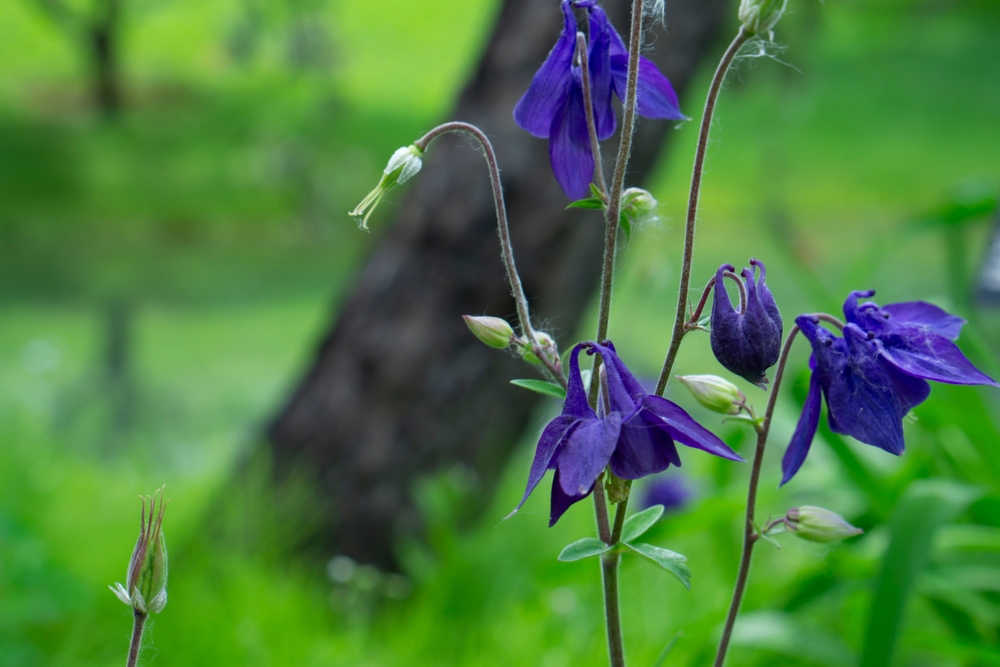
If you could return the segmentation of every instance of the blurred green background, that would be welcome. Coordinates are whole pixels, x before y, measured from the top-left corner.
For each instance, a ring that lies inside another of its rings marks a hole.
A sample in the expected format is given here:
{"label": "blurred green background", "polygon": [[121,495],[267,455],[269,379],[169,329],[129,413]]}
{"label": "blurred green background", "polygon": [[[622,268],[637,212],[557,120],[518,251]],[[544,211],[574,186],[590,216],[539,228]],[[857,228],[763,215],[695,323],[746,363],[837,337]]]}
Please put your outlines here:
{"label": "blurred green background", "polygon": [[[88,63],[79,36],[30,0],[0,2],[0,666],[121,664],[130,632],[130,613],[105,587],[123,578],[136,533],[137,495],[168,485],[166,532],[171,551],[170,603],[148,630],[143,660],[156,665],[606,665],[596,563],[557,563],[562,545],[593,532],[591,509],[583,503],[547,530],[547,493],[537,493],[514,519],[501,522],[521,493],[534,439],[525,439],[488,511],[469,528],[455,529],[466,496],[476,492],[461,470],[446,471],[416,489],[430,526],[429,545],[401,545],[404,575],[388,575],[341,560],[325,565],[290,551],[297,526],[277,520],[276,502],[308,502],[308,492],[272,494],[260,474],[232,490],[233,469],[257,446],[260,426],[288,392],[377,234],[360,234],[345,213],[371,188],[388,155],[445,115],[493,21],[498,2],[134,0],[124,5],[121,53],[124,111],[110,121],[91,108]],[[970,296],[994,223],[1000,178],[1000,5],[990,0],[794,0],[767,58],[745,58],[723,92],[709,156],[695,274],[698,285],[722,262],[743,265],[749,252],[768,263],[768,279],[787,320],[802,311],[837,311],[847,290],[877,287],[880,301],[930,299],[971,319],[959,343],[981,368],[1000,376],[1000,316]],[[777,516],[796,504],[820,504],[841,513],[868,532],[840,547],[818,548],[783,536],[781,550],[760,544],[730,663],[741,665],[886,665],[898,634],[892,665],[1000,666],[1000,393],[939,385],[907,424],[908,452],[899,459],[824,431],[794,482],[778,491],[779,461],[804,394],[806,351],[796,348],[765,466],[760,514]],[[747,469],[688,452],[682,473],[697,490],[696,500],[657,524],[653,541],[690,557],[692,592],[649,564],[626,558],[621,582],[630,664],[708,665],[735,577]],[[683,124],[650,185],[662,204],[663,224],[640,230],[623,252],[611,334],[631,367],[653,376],[662,360],[675,297],[682,217],[696,125]],[[687,340],[676,371],[721,373],[702,335]],[[671,388],[671,395],[747,455],[748,436]],[[707,66],[681,105],[695,116],[713,67]],[[765,394],[745,386],[750,401],[763,406]]]}

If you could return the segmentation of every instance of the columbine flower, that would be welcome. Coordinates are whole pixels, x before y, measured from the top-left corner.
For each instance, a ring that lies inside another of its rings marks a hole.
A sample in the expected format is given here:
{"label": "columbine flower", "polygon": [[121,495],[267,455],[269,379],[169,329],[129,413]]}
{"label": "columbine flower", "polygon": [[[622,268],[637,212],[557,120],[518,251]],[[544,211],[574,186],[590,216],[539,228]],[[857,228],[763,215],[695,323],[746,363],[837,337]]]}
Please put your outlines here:
{"label": "columbine flower", "polygon": [[919,302],[892,304],[882,308],[873,303],[858,305],[858,298],[873,297],[874,291],[852,293],[845,302],[844,311],[847,321],[841,338],[820,326],[816,318],[804,314],[795,321],[813,346],[813,356],[810,363],[813,370],[804,409],[783,460],[783,484],[791,479],[804,462],[818,425],[821,393],[826,400],[829,424],[833,432],[847,435],[896,455],[904,452],[902,420],[909,410],[923,402],[931,392],[928,380],[960,385],[1000,385],[974,367],[954,343],[964,321],[930,304]]}
{"label": "columbine flower", "polygon": [[[624,100],[627,80],[628,50],[603,11],[592,0],[562,1],[565,28],[547,58],[535,75],[531,84],[514,109],[514,118],[518,125],[533,135],[550,140],[550,160],[555,177],[568,196],[574,200],[586,197],[595,167],[586,121],[581,70],[575,59],[577,28],[572,6],[587,8],[590,28],[588,58],[596,132],[600,141],[609,138],[615,131],[616,119],[612,101],[612,92]],[[637,96],[637,112],[647,118],[683,120],[687,118],[680,112],[676,95],[669,81],[650,60],[640,56]]]}
{"label": "columbine flower", "polygon": [[[129,563],[125,586],[118,582],[114,587],[109,587],[122,602],[132,607],[137,614],[160,613],[167,603],[167,582],[168,566],[167,551],[162,527],[165,505],[161,488],[153,496],[142,499],[142,510],[139,536]],[[148,499],[150,506],[148,519],[146,513],[146,503]]]}
{"label": "columbine flower", "polygon": [[[647,394],[617,355],[612,344],[602,345],[592,342],[577,344],[571,353],[567,393],[562,412],[546,426],[539,440],[524,496],[515,510],[519,509],[549,468],[555,470],[551,494],[550,526],[555,524],[568,507],[589,495],[601,473],[608,467],[617,477],[628,480],[637,479],[681,464],[674,441],[735,461],[743,461],[716,436],[696,422],[682,408],[663,398]],[[579,369],[579,353],[582,349],[602,355],[604,373],[598,413],[590,407]]]}
{"label": "columbine flower", "polygon": [[763,263],[755,259],[750,259],[751,267],[759,267],[760,275],[755,283],[753,268],[742,269],[743,283],[746,293],[746,302],[739,312],[732,306],[724,286],[724,272],[734,270],[733,265],[722,265],[717,271],[714,288],[714,298],[710,324],[710,339],[713,352],[719,362],[728,370],[763,388],[767,381],[765,371],[777,362],[780,353],[782,333],[782,319],[772,295],[765,283],[766,271]]}

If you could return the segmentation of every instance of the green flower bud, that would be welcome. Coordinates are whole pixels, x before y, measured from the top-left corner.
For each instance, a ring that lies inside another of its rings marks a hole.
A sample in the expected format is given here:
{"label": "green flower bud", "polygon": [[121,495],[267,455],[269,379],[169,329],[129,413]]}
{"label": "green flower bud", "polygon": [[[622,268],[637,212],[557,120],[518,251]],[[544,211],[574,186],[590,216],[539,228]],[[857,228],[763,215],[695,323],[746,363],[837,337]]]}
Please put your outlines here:
{"label": "green flower bud", "polygon": [[[137,613],[146,614],[150,612],[157,613],[163,610],[167,602],[167,590],[168,558],[162,524],[166,502],[162,497],[162,488],[153,495],[142,499],[142,508],[139,537],[130,560],[126,577],[127,586],[117,583],[111,589],[122,602],[132,607]],[[150,504],[148,518],[146,512],[146,503],[147,499]]]}
{"label": "green flower bud", "polygon": [[415,145],[411,145],[396,150],[390,159],[376,188],[365,197],[361,202],[349,215],[357,220],[360,228],[367,230],[369,218],[385,194],[394,187],[407,181],[421,170],[423,151]]}
{"label": "green flower bud", "polygon": [[770,33],[785,11],[787,4],[787,0],[742,0],[739,9],[738,15],[748,36],[752,36],[762,33]]}
{"label": "green flower bud", "polygon": [[678,380],[689,390],[700,404],[708,409],[721,414],[738,415],[745,404],[746,398],[734,384],[718,376],[712,375],[688,375],[686,376],[677,376]]}
{"label": "green flower bud", "polygon": [[[555,340],[547,333],[540,331],[535,331],[535,337],[538,344],[544,351],[550,352],[550,357],[558,358],[558,353]],[[523,359],[533,364],[541,364],[541,360],[532,352],[530,341],[522,341],[524,345]]]}
{"label": "green flower bud", "polygon": [[485,316],[471,316],[465,315],[463,317],[470,331],[483,343],[494,348],[503,349],[511,345],[514,340],[514,332],[512,328],[504,319]]}
{"label": "green flower bud", "polygon": [[657,213],[658,201],[647,191],[640,188],[630,187],[623,192],[622,197],[621,212],[628,220],[632,227],[657,220]]}
{"label": "green flower bud", "polygon": [[784,522],[789,531],[806,540],[823,543],[829,543],[839,541],[865,532],[850,524],[838,514],[824,508],[813,506],[803,506],[788,510]]}

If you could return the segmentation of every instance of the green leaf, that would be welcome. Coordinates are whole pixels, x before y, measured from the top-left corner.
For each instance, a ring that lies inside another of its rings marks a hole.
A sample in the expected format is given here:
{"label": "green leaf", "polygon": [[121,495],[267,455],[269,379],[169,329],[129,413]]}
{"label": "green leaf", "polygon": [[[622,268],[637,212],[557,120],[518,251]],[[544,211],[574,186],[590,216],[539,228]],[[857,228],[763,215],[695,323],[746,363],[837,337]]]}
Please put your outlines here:
{"label": "green leaf", "polygon": [[689,591],[691,583],[691,572],[685,563],[687,559],[683,555],[649,544],[630,544],[626,543],[625,546],[637,553],[651,560],[659,566],[675,575]]}
{"label": "green leaf", "polygon": [[752,523],[758,538],[762,539],[775,547],[780,550],[782,548],[779,542],[772,537],[766,532],[755,522]]}
{"label": "green leaf", "polygon": [[664,512],[664,505],[654,505],[654,506],[635,514],[626,519],[624,523],[621,535],[621,541],[626,543],[631,542],[638,538],[646,532],[657,522]]}
{"label": "green leaf", "polygon": [[962,512],[982,493],[974,488],[945,480],[925,480],[913,483],[906,491],[891,519],[891,540],[884,558],[869,616],[860,667],[882,667],[891,664],[904,613],[918,577],[926,564],[937,528]]}
{"label": "green leaf", "polygon": [[631,222],[627,215],[623,211],[619,217],[619,224],[625,236],[627,242],[630,240],[631,232]]}
{"label": "green leaf", "polygon": [[683,631],[678,631],[671,639],[661,652],[651,667],[662,667],[679,640],[683,635]]}
{"label": "green leaf", "polygon": [[561,562],[570,562],[602,554],[613,548],[613,545],[609,545],[597,538],[583,538],[565,547],[559,555],[557,559]]}
{"label": "green leaf", "polygon": [[516,379],[511,381],[511,384],[537,393],[562,399],[566,397],[566,392],[561,386],[554,383],[535,379]]}
{"label": "green leaf", "polygon": [[603,209],[604,205],[602,199],[591,197],[589,198],[581,199],[570,203],[566,208],[568,209],[572,208],[589,209]]}
{"label": "green leaf", "polygon": [[589,188],[593,198],[599,199],[603,200],[602,194],[600,190],[594,183],[590,183]]}

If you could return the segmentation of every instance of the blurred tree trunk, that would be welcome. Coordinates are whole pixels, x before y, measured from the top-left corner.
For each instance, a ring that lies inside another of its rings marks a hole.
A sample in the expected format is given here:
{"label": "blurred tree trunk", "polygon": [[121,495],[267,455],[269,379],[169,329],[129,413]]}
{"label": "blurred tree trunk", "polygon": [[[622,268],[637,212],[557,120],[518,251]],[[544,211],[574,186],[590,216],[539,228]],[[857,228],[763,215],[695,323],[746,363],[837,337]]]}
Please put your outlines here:
{"label": "blurred tree trunk", "polygon": [[[423,170],[357,279],[303,379],[267,429],[278,474],[299,469],[314,477],[324,495],[326,523],[317,537],[321,547],[389,568],[394,564],[393,536],[420,531],[420,519],[412,500],[413,484],[422,476],[458,465],[475,473],[481,500],[487,498],[539,402],[535,395],[508,384],[513,377],[532,377],[534,372],[521,361],[480,344],[466,329],[461,314],[486,314],[512,318],[515,309],[502,268],[488,176],[483,158],[464,137],[448,136],[432,145]],[[516,256],[537,324],[557,336],[563,349],[569,344],[597,286],[604,220],[594,211],[564,210],[568,201],[550,173],[547,142],[534,138],[514,125],[511,111],[561,30],[561,14],[555,0],[506,0],[475,72],[448,118],[476,123],[492,138],[500,160]],[[668,35],[658,23],[647,37],[648,53],[682,92],[714,48],[729,7],[728,0],[670,0],[667,4]],[[628,184],[639,184],[651,169],[673,124],[643,120],[639,123]],[[611,20],[627,35],[630,2],[607,0]],[[700,101],[687,99],[684,108],[697,117]],[[399,137],[401,146],[417,137]]]}

